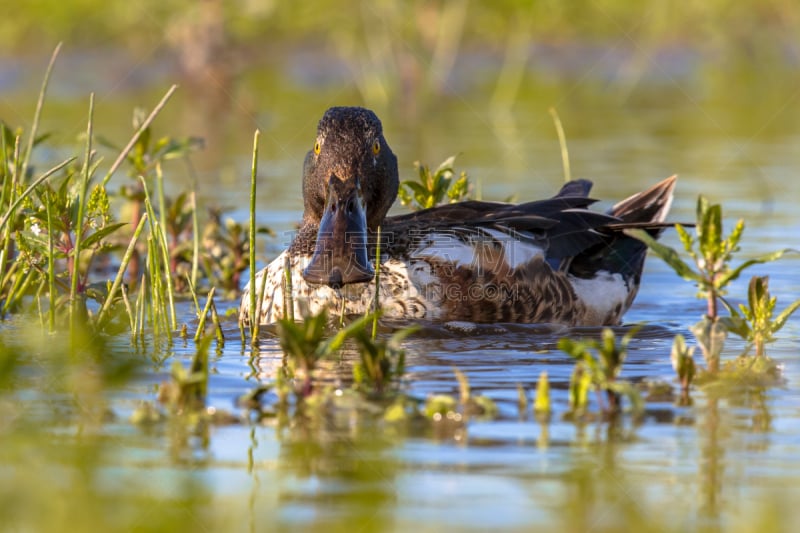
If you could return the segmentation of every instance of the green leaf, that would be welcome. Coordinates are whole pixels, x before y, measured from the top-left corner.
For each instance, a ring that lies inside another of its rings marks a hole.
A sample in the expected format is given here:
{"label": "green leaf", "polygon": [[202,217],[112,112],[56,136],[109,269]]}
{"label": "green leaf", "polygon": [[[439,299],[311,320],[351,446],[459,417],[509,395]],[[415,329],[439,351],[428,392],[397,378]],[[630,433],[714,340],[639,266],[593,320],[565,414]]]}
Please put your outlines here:
{"label": "green leaf", "polygon": [[560,339],[557,344],[558,349],[566,353],[577,360],[591,359],[591,355],[589,353],[588,346],[585,342],[576,341],[569,338],[565,337]]}
{"label": "green leaf", "polygon": [[569,397],[570,411],[580,413],[585,410],[588,404],[588,393],[591,388],[592,380],[591,375],[586,370],[583,365],[579,362],[574,369],[570,379],[569,390]]}
{"label": "green leaf", "polygon": [[428,191],[422,184],[416,182],[410,181],[403,181],[403,185],[408,188],[414,193],[417,194],[427,195]]}
{"label": "green leaf", "polygon": [[695,372],[695,367],[693,357],[694,347],[687,347],[684,336],[679,334],[674,339],[670,357],[673,368],[682,382],[690,384]]}
{"label": "green leaf", "polygon": [[105,226],[95,231],[84,239],[82,245],[84,248],[88,248],[99,242],[107,236],[124,226],[128,225],[128,223],[113,223]]}
{"label": "green leaf", "polygon": [[776,332],[782,328],[785,324],[788,319],[800,306],[800,298],[791,304],[778,315],[772,324],[771,331]]}
{"label": "green leaf", "polygon": [[539,380],[536,387],[535,399],[533,408],[535,413],[548,413],[551,411],[550,390],[548,375],[546,371],[542,371],[540,374]]}
{"label": "green leaf", "polygon": [[411,196],[406,189],[406,188],[401,186],[398,191],[398,195],[402,205],[408,205],[412,202],[412,198]]}
{"label": "green leaf", "polygon": [[679,224],[675,224],[675,228],[681,242],[685,250],[693,259],[696,258],[696,254],[694,250],[693,251],[694,240],[693,236],[688,232],[686,230],[683,225]]}
{"label": "green leaf", "polygon": [[693,270],[692,267],[681,259],[677,251],[670,247],[662,244],[657,241],[645,231],[640,229],[627,229],[623,231],[629,235],[644,242],[648,247],[652,251],[673,269],[681,278],[699,283],[703,281],[703,277]]}
{"label": "green leaf", "polygon": [[726,247],[725,260],[729,259],[733,253],[739,250],[739,246],[738,245],[742,235],[745,225],[744,220],[740,218],[737,222],[733,230],[727,240]]}
{"label": "green leaf", "polygon": [[756,264],[760,264],[774,261],[780,258],[785,254],[789,252],[796,252],[796,250],[790,249],[783,249],[760,256],[746,261],[734,269],[728,271],[723,274],[717,279],[716,284],[717,287],[725,287],[732,281],[738,278],[742,272],[745,269]]}
{"label": "green leaf", "polygon": [[444,174],[448,172],[452,173],[454,162],[457,156],[453,155],[443,161],[437,168],[435,172],[436,175]]}
{"label": "green leaf", "polygon": [[752,338],[752,332],[746,320],[744,320],[741,316],[737,315],[738,316],[722,317],[718,319],[725,328],[728,331],[740,337],[745,340]]}
{"label": "green leaf", "polygon": [[723,240],[722,235],[722,212],[720,204],[713,204],[703,214],[703,218],[702,223],[698,231],[699,241],[699,247],[702,255],[706,260],[708,266],[713,265],[722,255]]}
{"label": "green leaf", "polygon": [[467,195],[468,191],[469,184],[466,173],[462,172],[459,178],[450,188],[447,193],[448,196],[451,202],[456,202],[461,200]]}
{"label": "green leaf", "polygon": [[370,313],[361,317],[344,328],[338,331],[334,337],[322,345],[320,352],[321,356],[326,357],[338,351],[347,339],[355,334],[359,329],[363,330],[374,319],[374,313]]}
{"label": "green leaf", "polygon": [[707,199],[703,195],[699,195],[696,207],[696,212],[697,232],[699,236],[703,229],[703,222],[707,211],[709,206]]}

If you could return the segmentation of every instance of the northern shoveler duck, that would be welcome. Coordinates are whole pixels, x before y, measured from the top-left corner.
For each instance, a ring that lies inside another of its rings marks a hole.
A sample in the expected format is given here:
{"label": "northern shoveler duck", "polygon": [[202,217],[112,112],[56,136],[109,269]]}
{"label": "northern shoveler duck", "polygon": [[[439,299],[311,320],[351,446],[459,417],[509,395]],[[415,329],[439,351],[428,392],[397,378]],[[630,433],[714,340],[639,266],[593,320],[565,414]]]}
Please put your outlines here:
{"label": "northern shoveler duck", "polygon": [[[361,314],[370,309],[375,297],[375,260],[378,228],[380,232],[379,303],[386,317],[445,321],[551,323],[579,326],[616,325],[632,303],[638,290],[647,247],[622,231],[630,227],[641,227],[658,237],[671,203],[676,177],[667,179],[614,205],[606,214],[589,210],[591,181],[570,181],[552,198],[518,204],[469,201],[435,207],[404,215],[386,217],[398,193],[398,161],[384,138],[381,122],[373,112],[359,107],[335,107],[327,110],[319,123],[315,142],[305,159],[303,173],[304,212],[301,225],[289,248],[258,273],[254,287],[246,286],[241,302],[240,319],[250,323],[250,291],[256,290],[261,300],[258,321],[271,324],[286,315],[287,301],[293,301],[295,317],[328,309],[331,314]],[[286,298],[286,266],[291,273],[292,298]]]}

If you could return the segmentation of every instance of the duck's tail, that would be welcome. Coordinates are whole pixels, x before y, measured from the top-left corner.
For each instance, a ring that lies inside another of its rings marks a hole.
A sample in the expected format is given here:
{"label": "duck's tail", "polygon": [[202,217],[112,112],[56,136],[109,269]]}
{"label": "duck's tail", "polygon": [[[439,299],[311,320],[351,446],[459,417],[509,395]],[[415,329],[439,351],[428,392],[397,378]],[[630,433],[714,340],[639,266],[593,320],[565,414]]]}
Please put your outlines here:
{"label": "duck's tail", "polygon": [[672,204],[674,189],[678,175],[674,175],[647,189],[619,202],[610,209],[608,213],[628,224],[647,228],[648,224],[657,230],[656,237],[663,229],[663,223]]}
{"label": "duck's tail", "polygon": [[672,203],[677,176],[672,176],[645,190],[619,202],[609,210],[608,214],[620,219],[619,223],[610,224],[606,227],[607,239],[601,244],[595,246],[574,258],[570,270],[575,275],[582,277],[592,277],[600,271],[621,274],[634,295],[640,280],[647,249],[646,245],[639,240],[625,234],[623,230],[631,228],[642,228],[656,239],[666,227],[672,227],[665,220]]}

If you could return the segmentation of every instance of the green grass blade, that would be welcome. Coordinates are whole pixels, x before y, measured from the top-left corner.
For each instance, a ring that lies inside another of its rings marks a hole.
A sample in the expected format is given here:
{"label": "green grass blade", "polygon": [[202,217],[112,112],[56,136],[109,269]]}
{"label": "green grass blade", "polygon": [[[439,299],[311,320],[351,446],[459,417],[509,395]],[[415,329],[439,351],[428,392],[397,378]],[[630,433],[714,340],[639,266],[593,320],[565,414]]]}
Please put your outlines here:
{"label": "green grass blade", "polygon": [[212,287],[207,296],[207,300],[204,308],[199,318],[199,321],[194,340],[196,342],[200,339],[204,332],[206,319],[211,307],[215,290],[215,287]]}
{"label": "green grass blade", "polygon": [[121,287],[121,294],[127,314],[128,315],[131,332],[132,338],[135,334],[136,328],[136,321],[135,316],[130,303],[127,293],[127,289],[124,284]]}
{"label": "green grass blade", "polygon": [[375,264],[375,290],[373,310],[372,335],[373,341],[377,336],[377,332],[378,316],[380,308],[380,271],[381,249],[381,227],[378,225],[377,232],[376,257]]}
{"label": "green grass blade", "polygon": [[90,93],[89,110],[87,129],[87,135],[83,166],[78,195],[78,210],[72,254],[72,267],[70,289],[70,330],[74,331],[76,317],[78,310],[78,281],[80,273],[80,255],[82,250],[83,228],[83,222],[86,206],[86,199],[91,173],[92,144],[93,128],[94,93]]}
{"label": "green grass blade", "polygon": [[190,195],[192,213],[193,243],[193,248],[190,284],[196,286],[198,277],[200,253],[200,229],[198,220],[197,203],[197,180],[192,172],[192,189]]}
{"label": "green grass blade", "polygon": [[127,267],[135,250],[135,246],[143,229],[148,216],[145,212],[140,219],[138,226],[135,230],[124,255],[121,262],[120,267],[106,298],[97,316],[97,325],[101,324],[104,316],[110,306],[114,296],[121,285]]}
{"label": "green grass blade", "polygon": [[149,127],[152,122],[165,106],[168,101],[177,89],[178,85],[172,85],[150,114],[142,123],[127,144],[120,153],[110,168],[103,180],[102,184],[105,186],[116,171],[123,162],[131,150],[136,144],[142,133]]}
{"label": "green grass blade", "polygon": [[785,324],[788,319],[800,306],[800,298],[791,304],[785,309],[777,316],[772,324],[772,332],[776,332],[782,328]]}
{"label": "green grass blade", "polygon": [[565,182],[571,181],[571,174],[569,156],[566,141],[564,130],[558,114],[555,108],[551,107],[548,111],[552,117],[558,136],[561,153]]}
{"label": "green grass blade", "polygon": [[344,328],[338,331],[334,336],[321,346],[321,356],[327,356],[332,354],[339,350],[346,340],[356,332],[357,330],[365,328],[368,323],[373,319],[373,314],[369,313],[361,317]]}
{"label": "green grass blade", "polygon": [[792,252],[798,253],[797,251],[792,249],[783,249],[760,256],[746,261],[735,268],[721,275],[717,281],[717,286],[724,287],[733,280],[737,279],[744,270],[756,264],[760,264],[774,261],[780,258],[787,253]]}
{"label": "green grass blade", "polygon": [[29,135],[27,146],[23,158],[22,165],[23,173],[27,172],[27,170],[35,142],[37,132],[48,86],[50,77],[56,60],[62,45],[60,41],[56,46],[49,61],[40,90]]}
{"label": "green grass blade", "polygon": [[644,242],[648,247],[652,251],[671,267],[681,278],[691,281],[699,282],[703,280],[691,267],[691,266],[682,260],[676,250],[669,247],[658,242],[645,231],[640,229],[627,229],[623,231],[628,235]]}
{"label": "green grass blade", "polygon": [[55,329],[55,307],[56,303],[55,284],[55,263],[54,238],[51,203],[52,204],[50,193],[47,193],[44,198],[45,202],[48,231],[48,271],[47,275],[48,281],[48,296],[49,300],[48,319],[48,332],[53,333]]}
{"label": "green grass blade", "polygon": [[214,325],[215,335],[219,346],[222,347],[224,346],[225,342],[224,334],[221,325],[220,317],[219,317],[215,303],[212,298],[210,308],[212,320],[212,324]]}
{"label": "green grass blade", "polygon": [[197,318],[199,318],[200,314],[199,302],[198,301],[197,294],[195,289],[195,285],[191,278],[187,274],[187,282],[192,299],[195,309],[195,313]]}
{"label": "green grass blade", "polygon": [[260,132],[257,128],[254,133],[251,172],[250,195],[250,207],[249,246],[250,290],[250,300],[249,304],[250,314],[250,321],[251,339],[257,331],[257,324],[260,320],[260,316],[256,315],[256,288],[255,284],[256,274],[256,191],[257,179],[258,149]]}
{"label": "green grass blade", "polygon": [[[150,232],[154,238],[152,275],[156,277],[156,283],[151,283],[154,294],[158,295],[159,301],[168,306],[169,329],[177,330],[177,321],[174,303],[171,274],[169,266],[169,253],[163,226],[156,215],[152,205],[151,198],[144,177],[139,177],[145,196],[145,207],[149,222]],[[165,290],[161,284],[161,277],[158,273],[163,271],[167,286]],[[162,263],[159,264],[159,257]]]}
{"label": "green grass blade", "polygon": [[159,239],[164,264],[167,296],[168,296],[170,324],[172,331],[177,330],[177,319],[174,301],[174,291],[170,256],[170,252],[166,235],[166,225],[163,219],[166,215],[166,211],[163,188],[163,175],[160,163],[156,164],[156,178],[158,199],[161,219],[160,217],[157,222]]}

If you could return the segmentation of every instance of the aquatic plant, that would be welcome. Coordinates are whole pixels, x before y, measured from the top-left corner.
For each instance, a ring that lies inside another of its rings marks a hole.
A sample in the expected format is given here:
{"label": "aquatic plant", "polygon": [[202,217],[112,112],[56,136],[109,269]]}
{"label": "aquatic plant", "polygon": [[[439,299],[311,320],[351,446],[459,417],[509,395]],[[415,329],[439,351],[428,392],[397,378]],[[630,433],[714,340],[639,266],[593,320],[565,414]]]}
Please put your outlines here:
{"label": "aquatic plant", "polygon": [[475,415],[487,418],[493,418],[497,416],[498,410],[497,406],[493,400],[481,394],[473,394],[471,388],[468,378],[463,372],[456,368],[452,368],[455,374],[459,384],[459,403],[466,415]]}
{"label": "aquatic plant", "polygon": [[310,396],[313,391],[312,374],[318,362],[322,359],[330,357],[339,350],[347,339],[353,336],[359,331],[363,332],[372,319],[371,314],[365,315],[336,332],[333,336],[326,338],[326,328],[329,324],[327,311],[323,309],[318,315],[310,314],[299,321],[288,318],[281,318],[278,322],[279,342],[286,356],[286,365],[291,377],[296,381],[295,391],[300,399]]}
{"label": "aquatic plant", "polygon": [[576,365],[570,380],[570,400],[571,414],[578,417],[583,416],[588,408],[588,390],[604,391],[608,404],[603,403],[602,396],[598,396],[598,403],[605,414],[613,416],[622,411],[621,396],[627,396],[634,414],[639,415],[643,409],[641,398],[635,387],[628,381],[618,379],[627,354],[627,347],[639,328],[635,327],[629,330],[618,344],[613,329],[604,328],[600,340],[574,340],[566,337],[559,340],[558,348],[568,354],[576,360]]}
{"label": "aquatic plant", "polygon": [[739,245],[744,228],[744,220],[739,219],[728,237],[723,236],[722,207],[718,204],[712,204],[702,195],[697,198],[695,237],[690,234],[682,224],[674,225],[685,251],[695,264],[694,268],[680,257],[676,250],[655,240],[643,230],[629,230],[630,234],[641,240],[682,278],[695,283],[698,288],[698,297],[706,299],[708,309],[702,320],[692,328],[703,353],[707,368],[712,374],[718,372],[721,352],[728,330],[725,323],[719,322],[718,303],[726,293],[728,285],[739,277],[744,270],[754,265],[777,260],[790,250],[784,249],[749,259],[734,267],[731,264],[734,254],[740,250]]}
{"label": "aquatic plant", "polygon": [[429,167],[418,162],[413,163],[418,174],[417,180],[406,180],[401,182],[398,196],[402,204],[409,206],[416,210],[433,207],[444,202],[453,203],[468,199],[470,191],[470,186],[466,172],[462,171],[454,182],[455,173],[452,167],[456,156],[452,156],[443,161],[432,173]]}
{"label": "aquatic plant", "polygon": [[[98,332],[113,334],[130,327],[133,344],[144,343],[146,330],[157,340],[172,343],[172,335],[178,328],[175,307],[176,296],[190,286],[195,302],[199,265],[203,264],[203,288],[219,287],[230,294],[238,290],[239,277],[246,268],[249,243],[246,227],[227,219],[223,224],[221,211],[215,210],[204,227],[198,226],[194,177],[187,157],[203,145],[198,137],[155,136],[153,123],[177,88],[173,85],[148,114],[142,109],[134,110],[133,135],[121,149],[94,130],[94,96],[90,96],[87,126],[81,141],[81,158],[71,157],[36,176],[36,149],[50,137],[37,132],[50,74],[58,52],[57,48],[47,70],[29,133],[0,124],[0,174],[4,179],[0,192],[0,313],[37,310],[42,326],[52,331],[67,320],[73,329],[81,321]],[[193,187],[170,198],[164,194],[164,165],[168,160],[186,159]],[[99,267],[110,263],[111,254],[124,253],[116,277],[109,281],[98,280]],[[109,186],[111,178],[125,164],[133,181],[112,192]],[[107,170],[101,171],[103,161],[94,148],[96,144],[120,150]],[[118,221],[118,214],[112,209],[114,196],[125,199],[121,218],[134,221],[130,224]],[[212,300],[210,310],[215,321],[218,342],[224,342]]]}
{"label": "aquatic plant", "polygon": [[696,373],[696,369],[693,357],[694,347],[687,347],[684,336],[679,334],[674,339],[670,357],[672,366],[676,373],[680,382],[682,391],[681,403],[685,404],[689,404],[689,389]]}
{"label": "aquatic plant", "polygon": [[159,402],[167,407],[171,414],[187,414],[201,412],[205,407],[207,394],[209,373],[208,366],[208,353],[211,342],[214,338],[213,334],[209,333],[202,336],[197,344],[195,353],[188,369],[178,361],[174,359],[170,374],[170,380],[161,384],[159,388],[158,397]]}
{"label": "aquatic plant", "polygon": [[403,340],[420,328],[412,326],[399,330],[387,339],[376,340],[372,335],[367,332],[367,328],[359,328],[354,330],[352,335],[359,348],[359,361],[353,365],[353,374],[355,386],[363,389],[367,389],[373,394],[379,396],[383,394],[390,385],[398,386],[405,372],[405,352],[400,345]]}
{"label": "aquatic plant", "polygon": [[434,394],[426,398],[423,410],[425,417],[433,421],[459,426],[472,416],[484,419],[492,419],[498,415],[498,409],[496,404],[492,399],[480,394],[476,395],[472,393],[470,384],[467,376],[457,368],[453,368],[459,387],[459,397],[447,394]]}
{"label": "aquatic plant", "polygon": [[550,417],[552,409],[550,394],[550,385],[547,371],[542,371],[536,386],[535,399],[533,407],[533,410],[536,417],[541,420],[546,420]]}
{"label": "aquatic plant", "polygon": [[784,309],[777,317],[773,318],[777,297],[771,296],[768,285],[770,279],[766,276],[753,276],[749,282],[747,305],[739,304],[739,312],[723,298],[723,302],[731,317],[724,317],[723,322],[728,330],[746,340],[749,344],[745,350],[745,354],[755,347],[756,357],[766,357],[766,344],[775,341],[775,335],[786,323],[789,318],[800,306],[800,299],[796,300]]}

